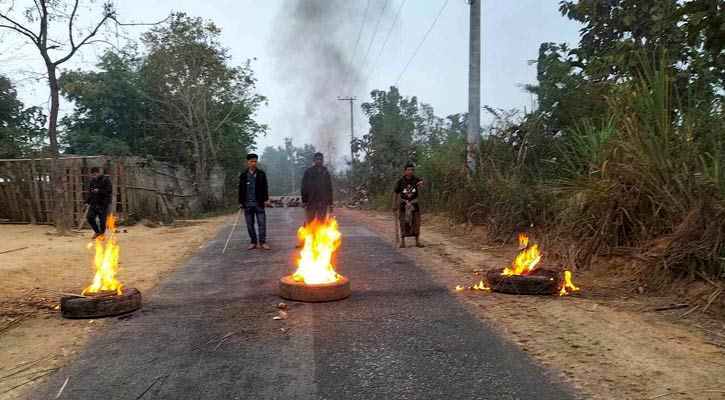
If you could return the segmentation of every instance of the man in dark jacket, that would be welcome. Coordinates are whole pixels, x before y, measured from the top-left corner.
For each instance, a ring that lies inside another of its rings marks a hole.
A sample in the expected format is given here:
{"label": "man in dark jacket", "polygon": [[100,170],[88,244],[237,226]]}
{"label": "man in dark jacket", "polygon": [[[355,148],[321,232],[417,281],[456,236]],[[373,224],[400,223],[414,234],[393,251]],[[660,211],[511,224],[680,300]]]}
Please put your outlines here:
{"label": "man in dark jacket", "polygon": [[301,190],[302,206],[305,207],[306,223],[308,224],[314,220],[324,221],[327,215],[328,211],[331,212],[333,207],[332,182],[330,172],[323,166],[324,160],[323,154],[318,152],[314,156],[314,165],[306,170],[304,174],[301,186]]}
{"label": "man in dark jacket", "polygon": [[[105,233],[108,207],[111,202],[111,196],[113,191],[112,184],[109,177],[102,174],[98,167],[92,167],[90,171],[92,177],[89,188],[89,193],[86,202],[88,206],[86,217],[89,224],[94,231],[93,240]],[[100,222],[100,228],[96,221],[97,217]]]}
{"label": "man in dark jacket", "polygon": [[[248,168],[240,174],[239,189],[239,207],[244,209],[245,218],[251,243],[246,250],[250,250],[258,248],[265,250],[270,250],[270,246],[266,244],[266,216],[264,206],[269,199],[268,192],[268,187],[266,175],[263,171],[257,168],[258,156],[253,153],[247,154],[247,162]],[[259,237],[255,230],[254,223],[255,215],[259,231]]]}

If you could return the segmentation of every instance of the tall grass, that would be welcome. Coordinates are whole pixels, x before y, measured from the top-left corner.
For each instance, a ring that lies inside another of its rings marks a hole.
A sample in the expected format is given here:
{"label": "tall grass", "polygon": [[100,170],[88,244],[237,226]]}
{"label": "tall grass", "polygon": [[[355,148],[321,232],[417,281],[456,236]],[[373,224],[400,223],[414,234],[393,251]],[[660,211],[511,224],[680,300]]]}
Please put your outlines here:
{"label": "tall grass", "polygon": [[[721,99],[711,99],[708,107],[696,93],[686,92],[687,98],[679,98],[664,65],[645,66],[641,76],[635,81],[612,84],[606,100],[608,115],[596,119],[598,126],[583,120],[580,125],[563,132],[547,132],[542,114],[530,113],[522,120],[500,124],[481,141],[477,173],[469,179],[465,165],[466,139],[458,133],[421,152],[417,172],[425,182],[425,192],[421,199],[423,209],[444,212],[456,220],[486,226],[490,238],[504,240],[518,231],[534,227],[552,243],[564,243],[577,249],[573,262],[580,267],[587,267],[594,256],[604,253],[630,251],[648,261],[642,277],[662,281],[695,276],[725,276],[725,116]],[[368,189],[380,199],[370,202],[388,208],[389,191]]]}
{"label": "tall grass", "polygon": [[[723,273],[723,243],[725,228],[725,192],[718,177],[722,176],[722,141],[715,132],[697,132],[691,117],[674,94],[669,78],[662,67],[658,69],[647,69],[637,84],[620,86],[608,100],[612,118],[606,126],[596,129],[589,127],[576,131],[560,152],[565,163],[564,177],[555,183],[553,190],[561,194],[557,222],[594,252],[606,247],[636,247],[644,249],[651,258],[652,273],[666,271],[665,277],[694,276],[696,272]],[[704,118],[722,119],[722,115],[710,114]]]}
{"label": "tall grass", "polygon": [[679,99],[664,66],[644,68],[639,80],[614,86],[606,100],[610,114],[599,127],[585,123],[562,134],[554,135],[544,132],[534,117],[487,139],[481,144],[479,174],[472,180],[467,180],[462,166],[465,143],[452,142],[436,161],[423,160],[421,173],[428,182],[430,207],[448,212],[460,219],[488,227],[491,237],[502,239],[533,224],[542,231],[576,244],[580,254],[579,265],[585,267],[593,255],[606,251],[636,250],[649,260],[645,275],[653,278],[673,279],[701,274],[718,275],[725,273],[725,195],[724,158],[725,117],[719,104],[705,113]]}

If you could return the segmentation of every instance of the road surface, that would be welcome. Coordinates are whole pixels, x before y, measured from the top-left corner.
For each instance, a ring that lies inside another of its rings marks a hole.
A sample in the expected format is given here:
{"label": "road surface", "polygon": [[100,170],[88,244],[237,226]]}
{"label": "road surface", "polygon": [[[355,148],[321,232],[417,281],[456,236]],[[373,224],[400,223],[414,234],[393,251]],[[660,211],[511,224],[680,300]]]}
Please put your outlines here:
{"label": "road surface", "polygon": [[268,241],[273,251],[244,251],[248,241],[245,226],[239,225],[224,257],[219,255],[232,225],[227,226],[219,235],[144,297],[143,309],[118,319],[99,334],[73,363],[58,371],[32,398],[54,399],[67,377],[68,381],[60,399],[491,399],[570,399],[576,396],[476,316],[456,296],[377,235],[345,218],[339,220],[344,239],[338,259],[338,272],[350,279],[353,294],[348,299],[327,303],[289,303],[288,320],[274,320],[280,299],[277,295],[278,278],[292,273],[296,230],[302,220],[302,209],[294,208],[268,209]]}

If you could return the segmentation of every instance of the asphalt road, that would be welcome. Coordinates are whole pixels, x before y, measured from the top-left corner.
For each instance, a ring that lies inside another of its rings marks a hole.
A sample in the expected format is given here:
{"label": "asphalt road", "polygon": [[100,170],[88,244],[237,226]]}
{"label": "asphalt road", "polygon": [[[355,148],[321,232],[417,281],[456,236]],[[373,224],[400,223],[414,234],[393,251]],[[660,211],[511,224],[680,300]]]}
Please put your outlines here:
{"label": "asphalt road", "polygon": [[289,303],[288,320],[272,320],[276,313],[278,279],[293,272],[295,232],[302,219],[302,209],[268,209],[268,238],[273,251],[244,251],[248,241],[244,224],[239,225],[225,255],[219,256],[231,225],[149,293],[144,293],[144,306],[136,313],[120,317],[98,335],[75,361],[59,371],[32,398],[53,399],[68,377],[61,399],[471,399],[564,399],[575,398],[567,388],[546,375],[527,355],[505,340],[457,299],[454,294],[372,232],[344,218],[340,219],[343,241],[338,260],[338,272],[350,279],[353,294],[348,299],[327,303]]}

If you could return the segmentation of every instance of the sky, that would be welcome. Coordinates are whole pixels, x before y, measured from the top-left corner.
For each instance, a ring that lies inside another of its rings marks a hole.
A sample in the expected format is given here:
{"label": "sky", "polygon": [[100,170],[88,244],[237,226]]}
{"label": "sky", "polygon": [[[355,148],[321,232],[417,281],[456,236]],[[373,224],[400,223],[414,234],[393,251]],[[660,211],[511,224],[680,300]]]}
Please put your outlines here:
{"label": "sky", "polygon": [[[296,145],[311,143],[340,162],[349,151],[350,121],[349,103],[336,98],[355,95],[354,128],[356,137],[364,133],[368,126],[359,104],[370,99],[369,92],[374,89],[386,90],[396,82],[403,96],[417,96],[419,102],[431,104],[439,117],[467,111],[468,75],[469,6],[465,0],[207,0],[118,0],[118,17],[125,22],[152,22],[162,20],[172,11],[181,11],[213,21],[222,30],[221,41],[229,50],[234,65],[250,59],[258,82],[257,91],[268,98],[268,104],[257,111],[257,120],[270,126],[266,136],[257,139],[257,149],[281,145],[284,137],[291,137]],[[536,67],[529,62],[536,59],[540,42],[577,44],[580,25],[560,16],[558,0],[484,0],[482,4],[481,28],[482,40],[481,104],[502,109],[531,109],[535,99],[523,90],[522,85],[536,82]],[[16,83],[19,95],[26,105],[48,105],[48,91],[43,81],[35,78],[42,75],[43,67],[36,50],[11,33],[1,32],[0,37],[0,73],[8,76]],[[68,68],[92,69],[103,47],[87,48],[64,66]],[[94,9],[82,10],[81,21],[89,23],[98,17],[97,4]],[[124,36],[134,38],[149,27],[126,28]],[[15,0],[17,9],[33,3],[29,0]],[[72,104],[64,101],[61,112],[71,112]],[[0,1],[0,7],[5,9],[9,1]],[[421,41],[430,27],[429,36]],[[419,44],[419,51],[410,59]],[[432,25],[439,12],[441,17]]]}

